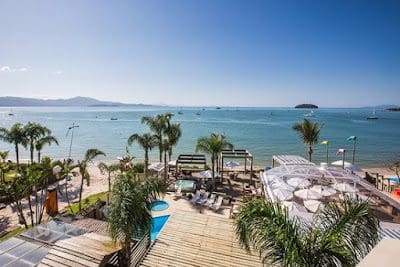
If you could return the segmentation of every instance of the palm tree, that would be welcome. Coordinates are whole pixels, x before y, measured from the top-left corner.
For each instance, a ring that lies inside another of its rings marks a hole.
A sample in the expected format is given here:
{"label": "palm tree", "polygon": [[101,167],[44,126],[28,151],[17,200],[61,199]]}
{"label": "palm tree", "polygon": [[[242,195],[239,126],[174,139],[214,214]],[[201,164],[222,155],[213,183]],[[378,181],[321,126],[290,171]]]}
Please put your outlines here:
{"label": "palm tree", "polygon": [[0,178],[0,183],[5,183],[5,177],[6,173],[10,168],[10,164],[6,163],[5,161],[8,156],[9,152],[10,151],[0,151],[0,160],[1,158],[0,167],[0,173],[1,171]]}
{"label": "palm tree", "polygon": [[85,158],[80,162],[78,160],[78,164],[79,172],[81,176],[81,182],[79,194],[79,210],[80,212],[82,208],[81,205],[82,196],[83,186],[84,181],[86,181],[88,187],[89,185],[90,187],[90,175],[87,168],[89,163],[96,157],[101,155],[105,156],[105,153],[100,150],[96,149],[88,149],[85,154]]}
{"label": "palm tree", "polygon": [[242,206],[235,220],[235,231],[241,245],[248,250],[253,249],[259,252],[264,265],[293,266],[354,266],[377,244],[379,222],[366,202],[360,201],[346,196],[343,202],[328,202],[324,207],[316,213],[312,222],[306,223],[295,217],[289,217],[287,208],[278,203],[273,203],[267,200],[261,199],[249,201]]}
{"label": "palm tree", "polygon": [[9,151],[0,151],[0,159],[2,163],[5,163],[5,161],[7,158],[9,154]]}
{"label": "palm tree", "polygon": [[116,172],[121,171],[121,164],[117,163],[109,164],[109,165],[103,162],[98,163],[98,167],[103,174],[106,173],[107,173],[108,177],[108,191],[109,193],[107,195],[107,204],[111,203],[110,202],[111,183],[111,178],[113,173],[118,173]]}
{"label": "palm tree", "polygon": [[144,158],[144,174],[145,178],[147,178],[147,174],[149,162],[149,151],[153,148],[158,144],[157,138],[156,136],[149,133],[146,133],[142,135],[136,134],[131,135],[128,139],[128,144],[131,145],[135,142],[137,142],[142,149],[143,149],[145,153]]}
{"label": "palm tree", "polygon": [[223,134],[217,134],[213,133],[208,137],[200,137],[197,141],[196,147],[195,148],[196,152],[201,151],[203,152],[211,155],[212,171],[212,177],[214,180],[215,174],[215,163],[217,160],[219,156],[218,155],[225,149],[233,149],[233,145],[229,142]]}
{"label": "palm tree", "polygon": [[37,140],[38,140],[42,137],[51,134],[51,132],[48,128],[37,123],[28,122],[24,127],[24,131],[29,145],[30,156],[31,164],[35,163],[34,162],[34,151]]}
{"label": "palm tree", "polygon": [[324,126],[319,126],[317,122],[310,122],[310,121],[306,119],[305,118],[303,122],[294,124],[292,128],[294,131],[298,132],[300,137],[302,140],[304,144],[308,146],[308,153],[309,161],[311,161],[313,151],[312,146],[318,142],[318,139],[321,129]]}
{"label": "palm tree", "polygon": [[37,154],[38,162],[42,161],[41,160],[41,152],[44,146],[45,145],[49,145],[50,147],[52,143],[56,143],[54,144],[59,145],[58,141],[55,137],[51,135],[47,135],[47,136],[42,137],[36,141],[35,148],[37,150]]}
{"label": "palm tree", "polygon": [[156,179],[147,179],[143,182],[140,182],[127,174],[122,174],[117,177],[113,187],[113,198],[110,206],[108,215],[109,231],[114,242],[119,241],[121,242],[123,247],[120,256],[120,266],[130,266],[130,250],[132,238],[141,234],[148,233],[152,224],[152,217],[149,208],[152,201],[165,192],[165,186]]}
{"label": "palm tree", "polygon": [[61,170],[57,175],[58,177],[56,178],[60,179],[64,178],[65,180],[65,185],[64,183],[65,191],[65,195],[67,202],[69,209],[70,207],[71,212],[73,212],[72,207],[71,208],[68,192],[68,182],[70,178],[69,175],[70,172],[78,166],[76,164],[75,166],[73,159],[69,158],[67,159],[65,161],[65,158],[62,162],[58,162],[58,166],[62,167],[61,168]]}
{"label": "palm tree", "polygon": [[15,148],[17,167],[18,169],[19,167],[19,145],[21,145],[25,147],[27,146],[27,140],[24,129],[23,125],[20,123],[16,123],[9,130],[5,128],[1,127],[0,130],[0,140],[2,140],[6,142],[14,144]]}
{"label": "palm tree", "polygon": [[162,158],[163,148],[162,143],[163,139],[163,135],[165,131],[169,126],[170,125],[170,121],[173,115],[172,113],[165,113],[163,114],[159,114],[153,117],[146,116],[142,117],[142,118],[141,122],[147,124],[149,127],[151,131],[153,131],[156,137],[158,142],[159,154],[159,161],[162,162]]}
{"label": "palm tree", "polygon": [[168,137],[169,143],[169,145],[167,149],[168,151],[168,157],[169,161],[171,161],[172,155],[172,151],[174,146],[176,146],[182,134],[180,126],[180,123],[174,123],[176,124],[171,124],[166,130],[165,132]]}

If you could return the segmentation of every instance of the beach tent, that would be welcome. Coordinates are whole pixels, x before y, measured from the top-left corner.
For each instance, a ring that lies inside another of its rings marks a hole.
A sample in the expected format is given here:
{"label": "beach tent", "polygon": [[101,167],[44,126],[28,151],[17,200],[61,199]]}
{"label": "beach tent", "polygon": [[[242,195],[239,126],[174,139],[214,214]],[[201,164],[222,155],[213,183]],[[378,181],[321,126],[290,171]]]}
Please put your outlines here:
{"label": "beach tent", "polygon": [[302,178],[295,177],[287,180],[287,183],[291,186],[295,187],[296,188],[305,188],[311,185],[310,181],[306,179]]}
{"label": "beach tent", "polygon": [[314,191],[309,189],[303,189],[301,190],[295,191],[294,194],[298,197],[304,199],[321,199],[322,197],[322,195],[317,192]]}
{"label": "beach tent", "polygon": [[314,213],[317,211],[321,204],[321,202],[317,200],[305,200],[304,203],[305,208],[310,211]]}
{"label": "beach tent", "polygon": [[277,188],[272,190],[273,194],[275,195],[278,200],[282,201],[289,200],[293,198],[293,193],[291,191],[279,188]]}

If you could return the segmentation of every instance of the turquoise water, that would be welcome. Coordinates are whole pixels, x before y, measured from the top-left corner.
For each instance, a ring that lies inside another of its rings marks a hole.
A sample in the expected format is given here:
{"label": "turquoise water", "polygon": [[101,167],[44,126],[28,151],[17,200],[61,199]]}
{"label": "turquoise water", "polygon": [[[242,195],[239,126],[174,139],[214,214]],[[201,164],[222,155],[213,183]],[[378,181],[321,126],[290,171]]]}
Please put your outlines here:
{"label": "turquoise water", "polygon": [[151,236],[151,240],[154,241],[157,237],[161,231],[164,226],[167,222],[170,216],[171,215],[163,215],[165,216],[161,216],[153,217],[152,222]]}
{"label": "turquoise water", "polygon": [[179,188],[179,187],[184,191],[194,192],[195,190],[196,181],[194,180],[177,180],[175,183],[175,189]]}
{"label": "turquoise water", "polygon": [[160,200],[158,200],[151,203],[151,210],[154,211],[162,211],[168,209],[169,205],[166,201]]}
{"label": "turquoise water", "polygon": [[[239,108],[223,109],[207,108],[204,111],[200,108],[162,108],[90,107],[63,108],[46,107],[24,108],[0,108],[0,126],[9,127],[16,122],[25,122],[32,121],[39,122],[51,128],[60,142],[60,146],[53,146],[44,150],[43,154],[58,158],[68,157],[69,137],[66,137],[67,128],[74,122],[80,125],[76,130],[72,150],[72,156],[76,159],[82,158],[86,149],[95,147],[104,151],[107,155],[106,160],[114,160],[125,153],[126,140],[132,133],[142,133],[148,131],[147,126],[140,124],[140,118],[145,115],[153,115],[167,111],[175,113],[174,120],[182,123],[182,137],[174,152],[176,154],[193,152],[197,138],[215,132],[225,134],[237,148],[246,148],[254,155],[256,163],[260,165],[269,165],[273,154],[296,154],[307,156],[305,147],[291,128],[294,123],[303,119],[308,110],[297,110],[285,108]],[[351,143],[347,142],[346,138],[351,135],[356,135],[359,139],[355,163],[361,166],[370,165],[380,165],[384,164],[400,151],[400,113],[381,111],[377,110],[378,120],[370,121],[366,120],[367,116],[371,115],[371,109],[317,109],[313,120],[324,124],[321,134],[321,140],[326,139],[330,140],[330,161],[339,160],[335,153],[338,148],[346,148],[351,149]],[[316,162],[323,161],[325,157],[325,146],[316,145],[314,151],[314,158]],[[143,152],[135,144],[130,150],[133,155],[139,159],[143,158]],[[13,158],[14,153],[11,145],[0,142],[0,150],[10,150]],[[154,149],[151,154],[151,160],[157,161],[158,150]],[[29,158],[28,152],[23,152],[20,158]],[[178,110],[182,110],[184,114],[178,115]],[[119,120],[109,120],[114,116]],[[15,116],[7,115],[11,111]],[[195,114],[200,111],[200,115]]]}

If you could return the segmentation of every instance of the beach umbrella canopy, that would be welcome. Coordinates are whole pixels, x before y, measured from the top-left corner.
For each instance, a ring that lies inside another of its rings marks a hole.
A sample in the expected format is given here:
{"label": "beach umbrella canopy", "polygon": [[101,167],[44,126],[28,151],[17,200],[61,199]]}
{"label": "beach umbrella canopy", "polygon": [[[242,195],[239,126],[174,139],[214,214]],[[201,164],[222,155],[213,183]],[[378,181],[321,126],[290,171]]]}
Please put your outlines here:
{"label": "beach umbrella canopy", "polygon": [[55,166],[54,166],[52,170],[53,174],[54,175],[58,174],[60,171],[61,173],[62,167],[58,165],[57,165]]}
{"label": "beach umbrella canopy", "polygon": [[212,178],[212,172],[209,170],[203,170],[205,171],[201,171],[200,174],[203,178],[207,178],[208,179]]}
{"label": "beach umbrella canopy", "polygon": [[150,165],[149,165],[148,169],[154,171],[159,172],[164,169],[164,164],[161,162],[156,162],[158,163],[154,163]]}
{"label": "beach umbrella canopy", "polygon": [[322,197],[322,195],[317,192],[314,191],[309,189],[304,189],[294,192],[294,194],[298,197],[304,199],[321,199]]}
{"label": "beach umbrella canopy", "polygon": [[303,206],[295,202],[291,201],[283,201],[282,204],[288,208],[288,211],[294,211],[303,212],[307,212],[306,208]]}
{"label": "beach umbrella canopy", "polygon": [[272,191],[274,195],[275,195],[278,200],[282,201],[289,200],[293,198],[293,193],[291,191],[283,189],[277,188]]}
{"label": "beach umbrella canopy", "polygon": [[311,185],[310,181],[306,179],[302,178],[294,177],[296,178],[291,178],[287,180],[287,183],[291,186],[295,187],[296,188],[305,188]]}
{"label": "beach umbrella canopy", "polygon": [[310,211],[314,213],[316,212],[322,203],[320,201],[316,200],[305,200],[304,203],[305,208]]}
{"label": "beach umbrella canopy", "polygon": [[237,162],[235,161],[229,161],[224,165],[229,168],[233,168],[241,165]]}
{"label": "beach umbrella canopy", "polygon": [[318,185],[315,185],[309,189],[312,190],[322,195],[323,196],[328,197],[326,196],[331,196],[335,194],[336,194],[336,190],[333,188],[329,186]]}
{"label": "beach umbrella canopy", "polygon": [[344,192],[354,193],[358,191],[358,190],[354,188],[355,187],[347,183],[339,183],[334,185],[334,188],[339,191]]}
{"label": "beach umbrella canopy", "polygon": [[[331,163],[332,165],[337,166],[343,166],[343,160],[337,160],[339,161],[335,161]],[[344,164],[345,166],[351,164],[351,163],[344,161]]]}

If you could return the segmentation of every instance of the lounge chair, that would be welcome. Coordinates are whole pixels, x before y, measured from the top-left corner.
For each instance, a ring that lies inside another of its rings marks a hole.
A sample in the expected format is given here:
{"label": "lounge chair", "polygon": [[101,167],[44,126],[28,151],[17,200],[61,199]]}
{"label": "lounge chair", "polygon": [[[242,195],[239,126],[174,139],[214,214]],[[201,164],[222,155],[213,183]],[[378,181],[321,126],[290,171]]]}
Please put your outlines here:
{"label": "lounge chair", "polygon": [[190,200],[192,204],[196,204],[196,202],[200,199],[201,193],[198,189],[195,194],[191,200]]}
{"label": "lounge chair", "polygon": [[209,192],[206,192],[200,199],[195,202],[198,204],[202,204],[206,202],[207,202],[209,194]]}
{"label": "lounge chair", "polygon": [[174,197],[177,198],[178,198],[182,196],[182,191],[181,193],[182,189],[181,187],[178,187],[175,192],[175,193]]}
{"label": "lounge chair", "polygon": [[211,207],[214,211],[218,211],[220,208],[222,204],[223,198],[222,196],[218,196],[218,197],[215,203],[214,204],[213,203]]}
{"label": "lounge chair", "polygon": [[206,199],[208,200],[204,203],[202,203],[204,206],[209,207],[213,204],[216,198],[216,194],[214,193],[212,193],[209,199]]}

